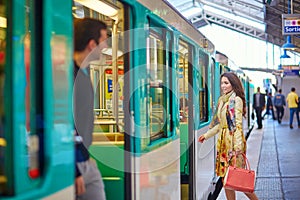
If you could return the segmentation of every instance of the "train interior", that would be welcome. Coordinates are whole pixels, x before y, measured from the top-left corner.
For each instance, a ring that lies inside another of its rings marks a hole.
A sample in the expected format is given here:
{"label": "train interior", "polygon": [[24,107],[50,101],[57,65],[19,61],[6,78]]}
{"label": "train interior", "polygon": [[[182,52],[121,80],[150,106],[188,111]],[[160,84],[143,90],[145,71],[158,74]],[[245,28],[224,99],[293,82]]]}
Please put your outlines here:
{"label": "train interior", "polygon": [[[90,71],[91,81],[94,88],[94,128],[92,144],[89,149],[90,155],[94,158],[103,177],[107,199],[122,199],[124,196],[124,122],[123,99],[124,75],[124,32],[124,12],[123,5],[118,2],[112,3],[110,8],[108,9],[100,5],[98,7],[92,6],[84,1],[75,0],[73,6],[73,16],[81,18],[86,17],[97,19],[107,23],[108,37],[106,47],[101,50],[100,55],[100,59],[94,60],[90,60]],[[118,192],[113,192],[117,190]]]}

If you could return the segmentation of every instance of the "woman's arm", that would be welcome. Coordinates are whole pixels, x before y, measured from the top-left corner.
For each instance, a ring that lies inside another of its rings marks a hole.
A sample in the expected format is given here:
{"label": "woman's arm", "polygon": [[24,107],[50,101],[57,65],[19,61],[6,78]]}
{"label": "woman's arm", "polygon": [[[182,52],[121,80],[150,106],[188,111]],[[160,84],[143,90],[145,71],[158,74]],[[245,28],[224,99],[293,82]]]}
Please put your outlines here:
{"label": "woman's arm", "polygon": [[206,140],[212,137],[218,133],[219,131],[219,124],[217,124],[217,125],[208,130],[204,135],[204,136]]}
{"label": "woman's arm", "polygon": [[201,135],[198,139],[199,142],[203,143],[204,141],[205,140],[206,140],[213,136],[217,134],[219,130],[219,124],[216,125],[208,130],[205,134]]}
{"label": "woman's arm", "polygon": [[234,132],[233,139],[233,150],[236,151],[240,151],[244,149],[244,142],[243,127],[242,123],[243,119],[243,103],[241,98],[240,97],[236,97],[235,100],[235,113],[236,131]]}

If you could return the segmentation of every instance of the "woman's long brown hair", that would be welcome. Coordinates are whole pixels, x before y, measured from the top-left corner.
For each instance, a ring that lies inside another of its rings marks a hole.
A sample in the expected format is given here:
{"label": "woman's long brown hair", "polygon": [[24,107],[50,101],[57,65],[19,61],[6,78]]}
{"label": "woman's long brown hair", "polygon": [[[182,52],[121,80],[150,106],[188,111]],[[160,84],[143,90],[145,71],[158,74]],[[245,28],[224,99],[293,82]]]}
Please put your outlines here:
{"label": "woman's long brown hair", "polygon": [[243,103],[243,116],[247,115],[246,114],[246,105],[244,89],[240,80],[236,74],[232,72],[226,72],[221,75],[221,79],[222,77],[226,77],[229,81],[232,86],[233,89],[237,96],[238,96],[242,99]]}

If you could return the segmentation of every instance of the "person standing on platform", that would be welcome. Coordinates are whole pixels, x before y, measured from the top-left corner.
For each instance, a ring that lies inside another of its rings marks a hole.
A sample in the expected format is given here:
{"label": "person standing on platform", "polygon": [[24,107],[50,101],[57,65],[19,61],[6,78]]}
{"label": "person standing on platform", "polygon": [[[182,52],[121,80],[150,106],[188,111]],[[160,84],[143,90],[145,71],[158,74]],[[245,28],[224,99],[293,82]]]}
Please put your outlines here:
{"label": "person standing on platform", "polygon": [[300,128],[299,112],[298,109],[298,96],[296,92],[296,89],[293,87],[292,86],[291,91],[287,96],[286,101],[287,101],[290,113],[290,117],[289,121],[290,129],[293,129],[293,121],[294,115],[295,113],[297,118],[298,124],[298,128]]}
{"label": "person standing on platform", "polygon": [[[233,155],[236,155],[236,166],[241,168],[244,167],[244,159],[241,153],[246,153],[246,142],[243,131],[243,115],[245,118],[246,112],[246,107],[245,96],[243,88],[241,83],[237,75],[231,72],[228,72],[221,75],[221,88],[223,95],[219,97],[217,109],[207,132],[199,137],[198,140],[201,143],[217,134],[218,134],[217,146],[216,165],[216,175],[222,177],[224,182],[224,177],[227,170],[228,166],[233,164],[231,159]],[[225,189],[226,197],[229,200],[235,200],[235,191],[233,190]],[[255,193],[244,193],[248,198],[252,200],[256,200],[258,199]]]}
{"label": "person standing on platform", "polygon": [[284,106],[286,105],[285,101],[285,97],[282,93],[282,91],[283,90],[279,89],[277,94],[274,97],[274,107],[275,105],[277,115],[278,123],[281,124],[282,119],[284,115]]}
{"label": "person standing on platform", "polygon": [[73,56],[74,62],[74,80],[73,103],[75,134],[75,139],[76,177],[75,181],[76,197],[77,200],[106,200],[104,189],[104,186],[101,174],[98,169],[95,161],[90,158],[88,149],[92,142],[92,137],[94,125],[94,93],[89,72],[89,61],[91,56],[95,61],[94,53],[99,57],[101,49],[107,38],[107,27],[105,23],[91,18],[86,18],[82,19],[74,19],[74,52]]}
{"label": "person standing on platform", "polygon": [[[263,120],[265,116],[268,115],[268,117],[272,112],[272,116],[273,120],[276,120],[274,113],[273,105],[272,94],[273,93],[268,93],[267,102],[266,111],[262,118]],[[271,110],[271,113],[270,112]]]}
{"label": "person standing on platform", "polygon": [[262,111],[264,110],[265,106],[265,95],[260,92],[260,87],[257,87],[257,94],[256,92],[253,96],[253,109],[255,110],[257,118],[257,121],[258,129],[262,129],[263,125],[262,124]]}

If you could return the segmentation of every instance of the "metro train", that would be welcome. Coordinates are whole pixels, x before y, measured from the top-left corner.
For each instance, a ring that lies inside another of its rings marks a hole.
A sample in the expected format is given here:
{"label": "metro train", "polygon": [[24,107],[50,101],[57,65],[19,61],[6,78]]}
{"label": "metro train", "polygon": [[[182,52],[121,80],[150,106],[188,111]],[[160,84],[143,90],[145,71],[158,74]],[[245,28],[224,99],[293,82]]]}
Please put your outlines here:
{"label": "metro train", "polygon": [[0,117],[0,199],[75,199],[74,182],[74,151],[72,110],[73,50],[73,19],[87,17],[103,20],[107,25],[110,38],[107,42],[110,46],[99,53],[100,60],[90,60],[90,69],[91,81],[95,90],[94,109],[95,116],[93,142],[88,151],[102,173],[107,200],[137,199],[208,199],[214,191],[215,174],[214,170],[215,154],[215,139],[199,144],[196,139],[207,130],[220,92],[220,76],[224,71],[234,70],[242,80],[245,90],[248,109],[248,118],[244,120],[245,130],[250,128],[250,99],[253,88],[247,76],[240,70],[230,68],[226,63],[218,62],[214,45],[177,12],[167,1],[155,0],[66,0],[62,3],[58,0],[13,0],[0,2]]}

